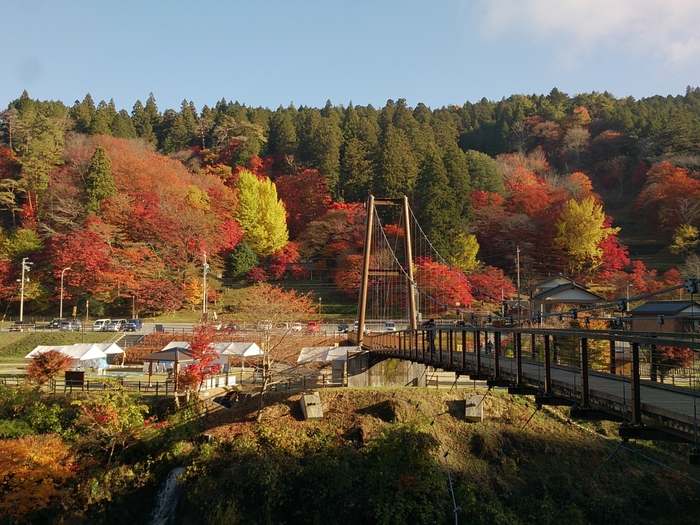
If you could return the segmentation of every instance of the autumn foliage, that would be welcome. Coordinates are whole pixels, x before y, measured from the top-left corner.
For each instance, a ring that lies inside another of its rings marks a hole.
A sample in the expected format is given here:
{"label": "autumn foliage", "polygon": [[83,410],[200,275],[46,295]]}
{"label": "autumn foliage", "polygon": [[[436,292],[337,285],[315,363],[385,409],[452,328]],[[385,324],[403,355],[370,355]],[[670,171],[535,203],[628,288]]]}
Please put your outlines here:
{"label": "autumn foliage", "polygon": [[190,354],[194,361],[183,366],[178,375],[178,390],[189,394],[200,390],[204,382],[208,376],[217,374],[220,369],[220,365],[213,363],[219,357],[216,351],[212,344],[215,340],[216,333],[214,328],[211,324],[206,324],[195,327],[195,334],[189,346]]}
{"label": "autumn foliage", "polygon": [[54,349],[51,349],[36,356],[29,364],[26,371],[28,380],[37,384],[42,385],[54,378],[60,372],[67,370],[71,367],[72,359],[64,354]]}
{"label": "autumn foliage", "polygon": [[0,513],[10,517],[18,523],[24,522],[24,518],[31,513],[43,510],[60,498],[66,482],[76,476],[76,458],[62,438],[54,434],[27,436],[16,439],[0,439]]}

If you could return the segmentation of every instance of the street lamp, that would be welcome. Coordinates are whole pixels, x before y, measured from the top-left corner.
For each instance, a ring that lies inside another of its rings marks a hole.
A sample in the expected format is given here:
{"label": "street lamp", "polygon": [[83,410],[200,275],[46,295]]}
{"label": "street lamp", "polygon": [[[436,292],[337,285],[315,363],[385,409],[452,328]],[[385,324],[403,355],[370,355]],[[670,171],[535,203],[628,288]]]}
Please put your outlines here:
{"label": "street lamp", "polygon": [[206,252],[203,252],[203,293],[202,316],[202,321],[203,323],[207,322],[207,274],[209,273],[210,267],[207,261],[207,256]]}
{"label": "street lamp", "polygon": [[318,299],[318,307],[319,321],[321,321],[322,317],[322,299],[320,296]]}
{"label": "street lamp", "polygon": [[25,276],[25,272],[29,272],[30,268],[28,267],[34,263],[28,262],[28,258],[23,258],[22,261],[21,284],[20,310],[19,320],[21,324],[23,321],[23,310],[24,296]]}
{"label": "street lamp", "polygon": [[62,270],[61,274],[60,287],[60,300],[59,319],[62,320],[63,318],[62,313],[63,315],[63,303],[64,281],[64,276],[66,271],[71,270],[71,267],[67,267]]}

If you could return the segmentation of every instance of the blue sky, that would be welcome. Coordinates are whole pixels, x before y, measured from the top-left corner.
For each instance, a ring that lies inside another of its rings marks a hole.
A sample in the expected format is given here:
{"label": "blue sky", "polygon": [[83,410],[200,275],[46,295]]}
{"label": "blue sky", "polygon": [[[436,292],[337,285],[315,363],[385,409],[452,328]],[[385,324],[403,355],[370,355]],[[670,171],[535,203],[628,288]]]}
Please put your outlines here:
{"label": "blue sky", "polygon": [[327,103],[383,106],[388,99],[406,98],[410,107],[422,102],[433,108],[486,98],[493,101],[515,94],[546,94],[554,87],[570,94],[606,90],[617,97],[683,94],[687,85],[700,86],[700,3],[696,0],[377,0],[252,0],[200,0],[192,3],[179,0],[2,0],[0,109],[27,90],[31,98],[62,101],[69,105],[90,93],[95,101],[114,99],[118,108],[130,111],[138,98],[144,102],[153,91],[160,110],[179,107],[183,99],[192,100],[198,109],[224,99],[255,107],[302,106],[320,107]]}

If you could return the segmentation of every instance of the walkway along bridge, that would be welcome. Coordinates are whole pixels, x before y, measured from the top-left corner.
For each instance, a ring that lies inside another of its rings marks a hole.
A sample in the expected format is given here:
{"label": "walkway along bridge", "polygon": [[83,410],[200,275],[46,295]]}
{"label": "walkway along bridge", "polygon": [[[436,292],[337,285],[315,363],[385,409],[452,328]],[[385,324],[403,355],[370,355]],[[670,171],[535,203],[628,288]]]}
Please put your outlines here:
{"label": "walkway along bridge", "polygon": [[[497,325],[490,314],[479,319],[472,316],[472,324],[438,320],[436,325],[419,327],[420,316],[415,297],[424,294],[418,278],[414,276],[407,201],[380,201],[387,204],[403,206],[405,237],[403,264],[394,257],[398,270],[392,270],[386,263],[387,257],[374,257],[372,251],[377,250],[374,199],[369,197],[362,282],[358,307],[358,330],[348,334],[360,348],[369,367],[392,358],[454,372],[458,375],[485,381],[489,387],[503,387],[513,394],[534,396],[537,406],[550,405],[571,406],[571,417],[590,419],[608,419],[620,421],[619,432],[622,439],[667,440],[689,441],[694,444],[689,456],[691,463],[700,464],[697,416],[698,392],[697,388],[698,372],[695,361],[700,345],[700,333],[636,332],[619,330],[555,329],[516,326],[511,317],[511,326]],[[367,335],[363,330],[372,275],[384,279],[393,273],[405,281],[408,330]],[[661,366],[661,348],[683,349],[692,355],[693,366],[678,375]]]}

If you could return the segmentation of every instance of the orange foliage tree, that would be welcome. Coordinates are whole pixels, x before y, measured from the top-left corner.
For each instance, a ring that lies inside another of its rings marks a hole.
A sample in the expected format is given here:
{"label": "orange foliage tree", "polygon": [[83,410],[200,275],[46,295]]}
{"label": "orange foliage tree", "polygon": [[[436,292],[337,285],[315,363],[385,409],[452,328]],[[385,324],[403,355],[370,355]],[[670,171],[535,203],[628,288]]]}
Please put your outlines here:
{"label": "orange foliage tree", "polygon": [[60,497],[63,484],[75,476],[75,459],[69,448],[60,436],[53,434],[35,436],[26,436],[15,439],[0,439],[0,513],[10,517],[13,523],[22,523],[33,513],[47,508]]}
{"label": "orange foliage tree", "polygon": [[652,225],[657,224],[671,234],[682,222],[682,215],[679,210],[681,203],[686,200],[696,204],[700,201],[700,180],[691,177],[688,169],[675,166],[666,161],[655,165],[648,171],[645,185],[636,201],[636,207],[648,213]]}
{"label": "orange foliage tree", "polygon": [[278,194],[284,203],[287,214],[287,222],[290,236],[293,240],[302,232],[311,221],[320,217],[326,212],[332,201],[329,191],[327,177],[315,170],[307,169],[294,174],[280,176],[275,179]]}
{"label": "orange foliage tree", "polygon": [[263,366],[258,419],[261,418],[264,405],[264,394],[273,380],[273,365],[277,360],[279,352],[284,348],[283,342],[288,332],[274,332],[273,327],[280,323],[307,319],[314,311],[314,302],[311,294],[300,294],[294,290],[286,290],[279,286],[263,283],[254,285],[242,299],[237,308],[238,314],[245,319],[266,320],[262,335]]}
{"label": "orange foliage tree", "polygon": [[42,385],[54,378],[57,374],[70,368],[72,359],[68,356],[54,349],[51,349],[40,354],[32,359],[26,370],[28,381]]}
{"label": "orange foliage tree", "polygon": [[439,313],[447,308],[464,307],[470,307],[473,300],[471,288],[466,277],[462,274],[461,270],[452,268],[434,261],[429,257],[420,257],[415,260],[414,280],[418,285],[420,290],[428,300],[423,301],[426,313],[431,314]]}

